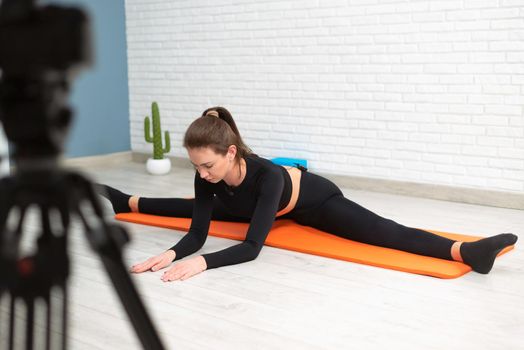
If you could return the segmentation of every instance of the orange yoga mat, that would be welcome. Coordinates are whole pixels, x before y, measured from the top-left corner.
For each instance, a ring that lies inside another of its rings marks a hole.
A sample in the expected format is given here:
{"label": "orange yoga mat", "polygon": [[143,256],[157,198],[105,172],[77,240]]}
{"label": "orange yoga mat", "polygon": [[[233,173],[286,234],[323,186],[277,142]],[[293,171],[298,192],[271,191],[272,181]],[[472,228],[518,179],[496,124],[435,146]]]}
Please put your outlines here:
{"label": "orange yoga mat", "polygon": [[[291,220],[276,220],[266,240],[265,245],[295,251],[379,267],[447,279],[459,277],[469,272],[471,268],[463,263],[418,255],[397,250],[370,245],[349,240],[306,226],[300,225]],[[179,230],[188,231],[191,223],[191,219],[159,216],[136,213],[122,213],[116,215],[116,219],[139,224],[150,225]],[[211,221],[209,235],[236,240],[244,240],[249,223],[241,223],[218,221]],[[441,236],[457,240],[468,241],[475,241],[482,237],[478,237],[451,233],[430,231]],[[500,255],[512,249],[512,245],[499,253]]]}

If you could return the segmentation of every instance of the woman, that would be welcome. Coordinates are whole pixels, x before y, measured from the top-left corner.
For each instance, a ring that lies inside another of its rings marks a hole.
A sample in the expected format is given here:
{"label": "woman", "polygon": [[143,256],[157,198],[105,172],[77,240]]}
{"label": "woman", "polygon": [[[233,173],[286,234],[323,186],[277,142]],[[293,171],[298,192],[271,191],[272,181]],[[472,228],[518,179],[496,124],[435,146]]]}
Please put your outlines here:
{"label": "woman", "polygon": [[143,198],[128,195],[106,185],[101,193],[110,200],[116,213],[130,211],[158,215],[178,217],[192,217],[191,229],[179,242],[166,251],[132,267],[130,272],[139,273],[149,270],[156,271],[199,250],[207,238],[210,220],[250,222],[245,240],[241,243],[217,252],[199,256],[177,263],[162,275],[162,281],[185,280],[207,269],[250,261],[258,256],[275,218],[286,218],[344,238],[375,245],[443,259],[461,261],[471,266],[473,270],[485,274],[491,270],[496,256],[502,249],[516,242],[518,236],[507,233],[485,238],[476,242],[458,242],[421,230],[403,226],[393,221],[381,217],[344,197],[339,188],[327,179],[298,168],[285,168],[255,155],[243,142],[232,116],[224,107],[214,107],[207,110],[189,126],[184,137],[184,146],[196,170],[194,182],[195,199],[167,198]]}

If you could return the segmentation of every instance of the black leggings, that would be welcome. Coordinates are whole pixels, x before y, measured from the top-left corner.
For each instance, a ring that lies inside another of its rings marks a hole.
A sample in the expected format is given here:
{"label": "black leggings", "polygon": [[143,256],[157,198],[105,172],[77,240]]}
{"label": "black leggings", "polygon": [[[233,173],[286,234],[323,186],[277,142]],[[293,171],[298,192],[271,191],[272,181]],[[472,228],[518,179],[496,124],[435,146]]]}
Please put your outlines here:
{"label": "black leggings", "polygon": [[[301,181],[301,189],[298,201],[294,210],[278,219],[291,219],[302,225],[306,225],[341,237],[368,244],[401,250],[421,255],[451,260],[451,247],[455,241],[431,233],[423,230],[407,227],[378,215],[344,197],[341,191],[330,181],[313,173],[304,172]],[[170,198],[143,198],[139,199],[139,212],[149,214],[176,217],[192,217],[194,199]],[[250,222],[249,218],[239,217],[229,212],[219,199],[215,196],[212,219],[221,221]]]}
{"label": "black leggings", "polygon": [[330,198],[317,208],[313,210],[308,210],[303,212],[291,213],[290,217],[300,224],[309,226],[341,237],[368,244],[401,250],[416,254],[451,260],[451,247],[455,241],[418,229],[407,227],[388,219],[384,218],[353,202],[341,195],[337,195]]}

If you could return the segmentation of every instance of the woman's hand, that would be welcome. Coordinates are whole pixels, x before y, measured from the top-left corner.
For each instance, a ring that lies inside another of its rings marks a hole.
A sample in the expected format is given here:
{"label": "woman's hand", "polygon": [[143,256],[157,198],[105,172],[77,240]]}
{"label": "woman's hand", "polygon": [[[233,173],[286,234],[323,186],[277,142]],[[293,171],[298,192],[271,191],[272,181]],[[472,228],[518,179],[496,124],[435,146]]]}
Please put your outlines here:
{"label": "woman's hand", "polygon": [[185,280],[207,269],[207,265],[205,260],[202,256],[198,256],[193,258],[180,262],[176,264],[162,275],[161,280],[165,282],[177,280]]}
{"label": "woman's hand", "polygon": [[144,262],[131,266],[130,272],[135,273],[141,273],[148,270],[155,271],[159,270],[168,266],[172,263],[176,256],[176,252],[173,250],[168,250],[156,256],[155,256],[148,259]]}

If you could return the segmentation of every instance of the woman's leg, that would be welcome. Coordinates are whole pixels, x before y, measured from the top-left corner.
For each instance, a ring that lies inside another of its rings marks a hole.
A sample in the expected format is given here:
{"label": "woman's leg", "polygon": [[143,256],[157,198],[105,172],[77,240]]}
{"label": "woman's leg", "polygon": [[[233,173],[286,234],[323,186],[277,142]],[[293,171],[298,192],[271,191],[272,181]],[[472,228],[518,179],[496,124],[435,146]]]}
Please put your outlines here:
{"label": "woman's leg", "polygon": [[[179,217],[192,218],[193,210],[194,199],[174,198],[153,198],[139,197],[138,202],[138,212],[148,214],[173,217]],[[232,215],[218,198],[214,196],[213,205],[212,220],[239,222],[250,222],[249,218],[244,218]]]}
{"label": "woman's leg", "polygon": [[461,260],[472,267],[477,272],[486,273],[490,271],[496,256],[502,249],[516,242],[518,236],[511,234],[502,234],[469,243],[461,243],[458,249],[459,259],[453,259],[452,248],[456,241],[439,236],[426,231],[404,226],[393,221],[382,217],[345,198],[340,194],[329,199],[316,209],[302,213],[295,218],[298,222],[348,239],[379,246],[396,249],[422,255],[451,260]]}
{"label": "woman's leg", "polygon": [[[115,213],[130,212],[137,212],[147,214],[172,217],[177,217],[192,218],[194,199],[176,198],[151,198],[134,196],[124,193],[109,186],[103,185],[96,185],[100,194],[109,199],[114,208]],[[219,199],[214,197],[212,220],[243,222],[249,222],[249,219],[239,217],[231,215]]]}
{"label": "woman's leg", "polygon": [[425,231],[404,226],[376,214],[341,195],[337,195],[330,198],[317,208],[301,215],[296,219],[299,223],[308,225],[329,233],[345,238],[364,243],[401,250],[417,254],[451,260],[451,246],[456,242]]}

